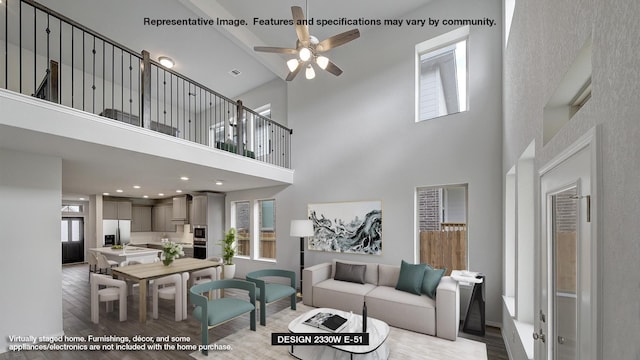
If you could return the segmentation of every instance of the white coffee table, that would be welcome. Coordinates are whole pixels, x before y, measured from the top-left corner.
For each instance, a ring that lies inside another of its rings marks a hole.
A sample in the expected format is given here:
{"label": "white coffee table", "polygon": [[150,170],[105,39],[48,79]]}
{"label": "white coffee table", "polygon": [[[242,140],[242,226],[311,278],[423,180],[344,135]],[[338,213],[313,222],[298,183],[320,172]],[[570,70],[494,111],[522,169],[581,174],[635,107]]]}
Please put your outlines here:
{"label": "white coffee table", "polygon": [[[369,335],[369,345],[307,345],[291,346],[289,351],[291,355],[299,359],[380,359],[385,360],[389,358],[389,349],[386,341],[389,333],[389,325],[380,320],[368,317],[367,322],[367,332]],[[349,319],[347,324],[341,333],[358,333],[362,332],[362,316],[339,310],[324,308],[318,308],[306,312],[290,322],[288,329],[290,333],[330,333],[330,332],[308,325],[303,322],[319,312],[329,312],[340,315]]]}

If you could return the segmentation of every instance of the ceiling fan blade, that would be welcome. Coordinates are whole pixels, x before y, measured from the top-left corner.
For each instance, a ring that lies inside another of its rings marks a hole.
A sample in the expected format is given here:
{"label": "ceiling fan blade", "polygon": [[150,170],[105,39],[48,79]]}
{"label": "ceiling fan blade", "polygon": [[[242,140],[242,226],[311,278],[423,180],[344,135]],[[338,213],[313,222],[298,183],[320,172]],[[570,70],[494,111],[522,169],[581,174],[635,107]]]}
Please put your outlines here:
{"label": "ceiling fan blade", "polygon": [[276,47],[258,46],[254,46],[254,51],[261,52],[275,53],[288,54],[292,54],[294,55],[298,53],[297,49],[286,48]]}
{"label": "ceiling fan blade", "polygon": [[306,23],[303,11],[301,7],[296,6],[292,6],[291,9],[297,36],[299,40],[304,46],[308,46],[310,43],[310,39],[308,27],[305,23]]}
{"label": "ceiling fan blade", "polygon": [[333,62],[329,61],[327,66],[325,69],[325,70],[334,75],[337,76],[341,75],[343,72],[342,68],[341,70],[337,65],[336,66]]}
{"label": "ceiling fan blade", "polygon": [[335,35],[324,40],[317,44],[316,48],[316,52],[324,52],[349,42],[358,38],[360,34],[358,29],[353,29],[348,31]]}
{"label": "ceiling fan blade", "polygon": [[301,70],[304,66],[300,65],[294,70],[295,71],[290,72],[286,78],[286,81],[290,81],[294,79],[296,76]]}

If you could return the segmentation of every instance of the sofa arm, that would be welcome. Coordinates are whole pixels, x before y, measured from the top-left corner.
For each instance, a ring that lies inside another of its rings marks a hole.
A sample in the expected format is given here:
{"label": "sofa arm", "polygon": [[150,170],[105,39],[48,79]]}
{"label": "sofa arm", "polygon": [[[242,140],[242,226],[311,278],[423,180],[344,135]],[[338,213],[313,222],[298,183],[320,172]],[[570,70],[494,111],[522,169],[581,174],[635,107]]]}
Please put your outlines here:
{"label": "sofa arm", "polygon": [[459,286],[458,282],[448,276],[442,278],[437,288],[436,295],[436,336],[442,338],[452,340],[456,340],[458,333],[460,314],[460,301]]}
{"label": "sofa arm", "polygon": [[322,263],[303,269],[302,279],[303,281],[303,303],[306,305],[313,306],[313,285],[321,281],[327,280],[331,277],[332,263]]}

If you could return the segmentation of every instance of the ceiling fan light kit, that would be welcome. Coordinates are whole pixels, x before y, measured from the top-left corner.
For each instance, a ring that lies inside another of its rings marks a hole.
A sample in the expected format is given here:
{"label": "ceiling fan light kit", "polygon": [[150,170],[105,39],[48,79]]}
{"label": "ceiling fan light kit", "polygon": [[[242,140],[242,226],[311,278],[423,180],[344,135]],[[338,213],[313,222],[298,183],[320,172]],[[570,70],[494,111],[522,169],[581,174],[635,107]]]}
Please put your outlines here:
{"label": "ceiling fan light kit", "polygon": [[312,80],[315,76],[314,63],[321,69],[326,71],[338,77],[343,71],[326,57],[320,54],[356,39],[360,36],[359,29],[354,29],[332,36],[322,41],[309,34],[308,25],[301,7],[293,6],[291,8],[297,36],[296,49],[287,48],[258,46],[254,47],[254,51],[285,54],[298,56],[298,58],[289,59],[286,64],[290,72],[285,80],[289,81],[293,80],[306,63],[305,77]]}

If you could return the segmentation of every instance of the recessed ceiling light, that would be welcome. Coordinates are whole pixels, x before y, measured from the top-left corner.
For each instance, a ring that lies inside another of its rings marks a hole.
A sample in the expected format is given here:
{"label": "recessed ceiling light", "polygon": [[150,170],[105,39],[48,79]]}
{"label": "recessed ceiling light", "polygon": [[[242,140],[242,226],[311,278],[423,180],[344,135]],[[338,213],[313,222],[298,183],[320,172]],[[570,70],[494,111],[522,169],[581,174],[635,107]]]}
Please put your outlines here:
{"label": "recessed ceiling light", "polygon": [[188,181],[189,179],[189,177],[184,176],[183,175],[180,179],[184,181]]}
{"label": "recessed ceiling light", "polygon": [[164,56],[162,56],[158,58],[158,60],[160,63],[162,65],[167,68],[171,69],[175,64],[175,63],[171,58]]}
{"label": "recessed ceiling light", "polygon": [[159,196],[164,196],[164,193],[158,193]]}
{"label": "recessed ceiling light", "polygon": [[105,192],[104,191],[103,195],[107,196],[111,194],[107,192]]}
{"label": "recessed ceiling light", "polygon": [[223,181],[219,180],[216,180],[215,184],[219,186],[223,185]]}
{"label": "recessed ceiling light", "polygon": [[176,190],[176,193],[182,193],[182,190],[178,190],[180,189]]}
{"label": "recessed ceiling light", "polygon": [[135,189],[139,189],[142,187],[138,185],[134,185],[133,188]]}
{"label": "recessed ceiling light", "polygon": [[143,198],[148,198],[149,196],[148,195],[144,195]]}
{"label": "recessed ceiling light", "polygon": [[121,193],[124,191],[121,189],[117,189],[116,192]]}
{"label": "recessed ceiling light", "polygon": [[[83,201],[86,200],[84,197],[80,197],[79,200]],[[1,3],[1,2],[0,1],[0,3]]]}

